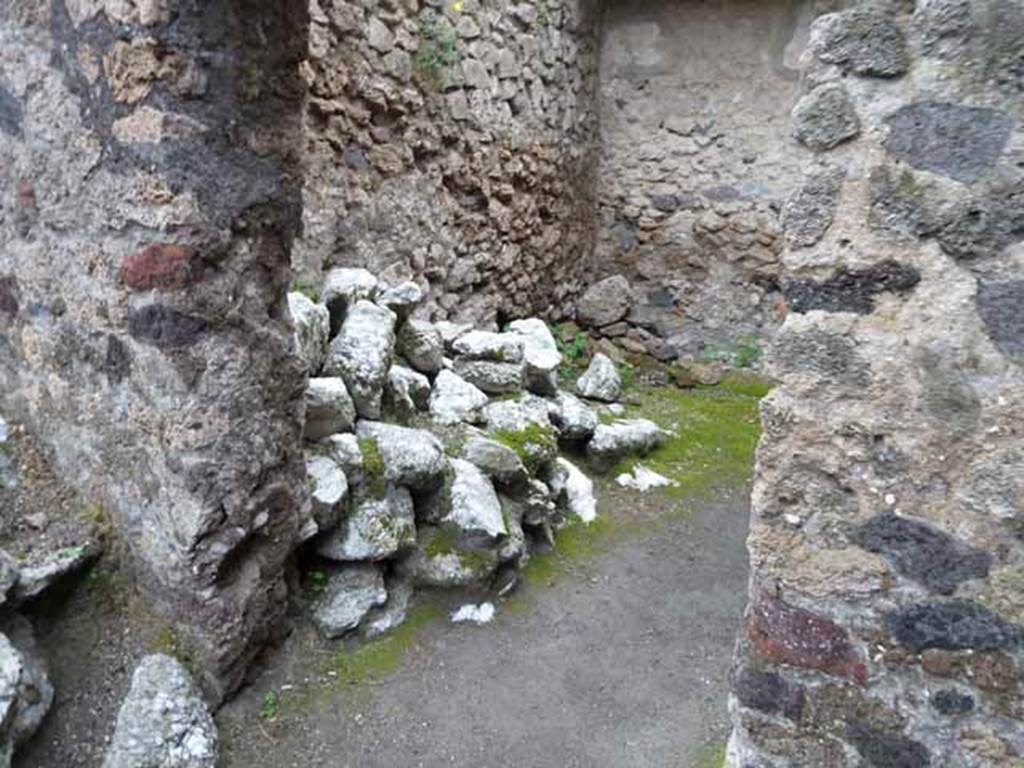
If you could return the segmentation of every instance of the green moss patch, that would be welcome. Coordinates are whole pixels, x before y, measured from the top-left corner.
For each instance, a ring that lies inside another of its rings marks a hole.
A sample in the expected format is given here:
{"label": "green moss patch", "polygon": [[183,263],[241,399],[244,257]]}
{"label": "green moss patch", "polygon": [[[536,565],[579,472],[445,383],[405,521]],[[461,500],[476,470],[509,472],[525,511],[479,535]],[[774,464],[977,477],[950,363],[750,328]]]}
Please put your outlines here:
{"label": "green moss patch", "polygon": [[455,533],[451,528],[445,527],[439,527],[434,530],[427,541],[422,543],[422,548],[424,553],[428,558],[432,558],[453,553],[457,551],[457,537]]}
{"label": "green moss patch", "polygon": [[371,641],[361,643],[355,647],[342,649],[332,655],[325,666],[325,672],[329,673],[339,684],[352,685],[377,681],[396,671],[400,666],[403,658],[413,647],[421,629],[429,623],[442,618],[443,613],[438,605],[420,604],[411,609],[405,621],[387,635]]}
{"label": "green moss patch", "polygon": [[357,440],[362,455],[364,478],[363,485],[371,495],[377,498],[383,498],[386,492],[387,481],[385,464],[376,439],[371,436]]}
{"label": "green moss patch", "polygon": [[301,279],[294,279],[290,287],[290,291],[301,293],[315,303],[320,301],[320,289],[315,283],[309,280]]}
{"label": "green moss patch", "polygon": [[148,648],[151,653],[160,653],[175,658],[189,671],[193,678],[197,679],[201,673],[195,654],[187,640],[177,633],[174,628],[166,625],[156,629],[147,643]]}
{"label": "green moss patch", "polygon": [[493,439],[514,450],[531,474],[536,472],[543,456],[557,451],[558,447],[557,436],[553,430],[540,424],[531,423],[519,430],[499,430],[490,434]]}
{"label": "green moss patch", "polygon": [[720,386],[683,390],[666,387],[637,390],[639,403],[627,406],[627,417],[650,419],[672,434],[664,445],[643,458],[631,458],[622,462],[609,473],[610,477],[631,471],[638,462],[677,482],[678,486],[659,489],[664,493],[677,497],[700,498],[716,487],[731,486],[748,482],[752,475],[756,445],[760,435],[758,401],[767,390],[767,385],[751,377],[726,379]]}
{"label": "green moss patch", "polygon": [[621,523],[604,514],[589,524],[576,520],[558,530],[555,534],[555,545],[552,550],[545,552],[533,552],[528,562],[519,575],[528,583],[546,586],[554,584],[562,574],[578,570],[593,562],[612,540]]}
{"label": "green moss patch", "polygon": [[[638,387],[635,391],[637,403],[627,406],[626,418],[647,418],[672,433],[664,445],[647,456],[623,461],[610,472],[594,477],[599,507],[598,519],[588,525],[577,520],[556,532],[553,551],[532,554],[521,575],[525,582],[542,586],[554,584],[561,576],[584,568],[621,536],[646,530],[692,508],[687,502],[698,502],[716,489],[741,486],[752,477],[755,450],[760,433],[758,401],[770,389],[766,383],[750,375],[734,375],[714,387],[681,390],[673,387]],[[631,471],[638,462],[676,481],[680,485],[650,490],[647,503],[636,505],[636,491],[622,489],[613,482],[618,474]],[[623,418],[602,414],[602,422]]]}
{"label": "green moss patch", "polygon": [[715,745],[708,745],[703,748],[699,754],[692,768],[724,768],[726,756],[726,745],[721,744]]}

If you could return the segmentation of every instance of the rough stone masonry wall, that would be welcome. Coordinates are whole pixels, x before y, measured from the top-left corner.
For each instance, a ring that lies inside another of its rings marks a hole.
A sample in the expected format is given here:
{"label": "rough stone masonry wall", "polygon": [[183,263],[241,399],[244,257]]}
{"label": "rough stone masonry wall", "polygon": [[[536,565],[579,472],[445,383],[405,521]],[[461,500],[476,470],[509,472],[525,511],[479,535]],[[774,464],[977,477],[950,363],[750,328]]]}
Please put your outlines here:
{"label": "rough stone masonry wall", "polygon": [[740,643],[732,704],[735,727],[728,764],[732,768],[804,767],[1005,768],[1024,765],[1024,282],[1024,5],[1017,0],[923,0],[856,8],[818,18],[812,26],[794,129],[805,145],[805,182],[783,210],[787,246],[782,256],[789,313],[771,349],[767,367],[781,383],[763,403],[764,436],[759,447],[749,547],[752,561],[750,603]]}
{"label": "rough stone masonry wall", "polygon": [[598,186],[601,219],[595,261],[599,276],[624,273],[640,297],[629,318],[637,341],[649,341],[661,355],[698,355],[710,348],[726,348],[741,337],[762,338],[775,328],[775,283],[783,247],[779,215],[783,203],[800,179],[801,154],[790,138],[789,110],[798,93],[798,60],[812,15],[812,2],[733,0],[725,2],[644,2],[633,0],[612,3],[605,14],[601,58],[601,162]]}
{"label": "rough stone masonry wall", "polygon": [[304,375],[297,361],[284,296],[290,278],[289,247],[300,213],[294,171],[300,134],[302,85],[297,75],[307,29],[305,8],[292,3],[167,0],[21,0],[0,4],[0,409],[44,438],[69,481],[103,506],[130,550],[139,586],[155,607],[177,621],[205,672],[207,690],[215,699],[234,686],[285,610],[284,564],[308,505],[300,440]]}
{"label": "rough stone masonry wall", "polygon": [[296,270],[312,283],[329,266],[359,266],[390,278],[414,277],[429,293],[431,319],[461,318],[484,324],[501,315],[568,314],[593,242],[597,4],[584,0],[509,3],[505,0],[384,0],[312,0],[310,15],[310,54],[304,72],[309,88],[303,234],[295,249]]}

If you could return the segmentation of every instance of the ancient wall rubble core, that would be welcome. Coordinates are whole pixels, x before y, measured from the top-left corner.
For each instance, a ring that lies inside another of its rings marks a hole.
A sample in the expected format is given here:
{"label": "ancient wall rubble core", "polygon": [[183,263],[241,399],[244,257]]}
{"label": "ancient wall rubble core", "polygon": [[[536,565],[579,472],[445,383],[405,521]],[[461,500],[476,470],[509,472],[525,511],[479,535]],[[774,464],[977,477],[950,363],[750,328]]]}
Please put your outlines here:
{"label": "ancient wall rubble core", "polygon": [[1016,765],[1024,752],[1021,703],[1022,626],[1020,521],[1024,512],[1020,442],[1024,416],[1024,382],[1018,345],[1020,313],[1006,301],[1020,286],[1024,149],[1020,132],[1024,65],[1024,7],[1019,2],[880,4],[825,14],[812,21],[794,120],[794,134],[808,146],[805,180],[786,208],[782,283],[790,312],[768,353],[767,372],[780,383],[762,404],[764,433],[758,454],[749,543],[752,568],[749,615],[740,642],[732,707],[736,726],[727,763],[732,768],[836,765]]}
{"label": "ancient wall rubble core", "polygon": [[538,5],[468,1],[460,3],[397,3],[385,10],[346,0],[313,2],[310,17],[310,54],[303,71],[308,84],[303,235],[295,246],[296,269],[314,282],[330,266],[362,267],[399,278],[415,276],[429,291],[428,301],[432,318],[484,322],[542,312],[552,316],[564,313],[581,284],[593,238],[593,178],[596,162],[596,89],[597,7],[588,0]]}
{"label": "ancient wall rubble core", "polygon": [[303,93],[296,66],[305,53],[306,12],[300,3],[244,4],[36,2],[5,4],[0,11],[4,126],[0,157],[4,200],[0,273],[3,337],[0,365],[5,413],[24,421],[54,450],[61,473],[87,497],[105,510],[130,546],[135,568],[150,599],[168,614],[191,617],[183,625],[206,672],[204,686],[215,699],[234,688],[284,612],[284,570],[305,502],[297,420],[303,383],[282,298],[290,279],[289,246],[298,222],[298,191],[293,184]]}
{"label": "ancient wall rubble core", "polygon": [[[661,360],[723,354],[772,338],[763,371],[778,385],[763,404],[750,536],[750,603],[737,647],[728,768],[921,765],[1012,766],[1024,759],[1024,452],[1019,448],[1024,421],[1024,5],[1019,0],[824,2],[394,2],[195,3],[188,0],[39,0],[0,7],[0,407],[49,448],[68,485],[110,514],[144,592],[165,615],[181,615],[207,698],[218,700],[235,688],[285,616],[289,559],[301,548],[330,563],[313,619],[328,638],[366,627],[392,628],[414,584],[440,586],[515,575],[531,530],[589,514],[585,475],[552,451],[559,439],[579,442],[596,465],[655,445],[657,427],[627,425],[612,437],[589,407],[559,388],[547,321],[572,319],[604,344],[575,391],[595,401],[616,401],[620,354]],[[32,568],[0,558],[0,604],[6,612],[35,597],[27,574],[45,571],[39,590],[98,556],[92,540]],[[0,654],[7,691],[40,677],[34,658],[13,640]],[[531,434],[524,457],[488,433]],[[465,431],[445,443],[432,429]]]}

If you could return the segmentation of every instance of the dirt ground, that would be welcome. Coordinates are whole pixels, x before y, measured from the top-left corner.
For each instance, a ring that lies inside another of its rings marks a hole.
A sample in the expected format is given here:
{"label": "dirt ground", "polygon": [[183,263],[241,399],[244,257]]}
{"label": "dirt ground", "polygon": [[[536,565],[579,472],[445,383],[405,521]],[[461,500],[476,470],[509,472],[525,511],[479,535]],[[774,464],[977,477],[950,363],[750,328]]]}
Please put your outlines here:
{"label": "dirt ground", "polygon": [[[598,521],[586,529],[577,523],[559,533],[556,551],[532,559],[515,594],[496,602],[497,616],[485,626],[453,625],[447,618],[460,605],[489,597],[482,593],[418,595],[406,624],[379,640],[326,643],[317,636],[300,601],[294,608],[294,631],[282,646],[269,652],[256,679],[218,712],[223,768],[403,768],[453,766],[464,768],[573,768],[719,768],[728,728],[726,702],[732,650],[746,596],[749,475],[756,436],[756,394],[733,388],[671,394],[655,389],[629,412],[648,413],[677,435],[644,462],[680,481],[679,489],[642,492],[617,487],[608,475],[597,480]],[[173,625],[150,614],[110,550],[102,561],[33,605],[29,613],[58,694],[41,730],[15,756],[14,768],[98,768],[137,660],[154,650],[181,655]]]}
{"label": "dirt ground", "polygon": [[[620,490],[602,495],[601,512],[607,516],[634,516],[641,497],[648,524],[631,526],[607,537],[592,560],[527,581],[512,601],[499,603],[496,618],[486,626],[452,625],[443,615],[419,628],[394,672],[350,685],[331,676],[332,665],[321,663],[322,645],[307,632],[297,632],[271,662],[272,669],[219,713],[226,768],[283,768],[287,766],[346,768],[432,767],[622,767],[693,768],[711,766],[728,731],[725,709],[731,653],[745,599],[748,563],[744,546],[748,513],[746,488],[719,494],[689,515],[671,515],[670,501]],[[435,607],[446,614],[459,601]]]}

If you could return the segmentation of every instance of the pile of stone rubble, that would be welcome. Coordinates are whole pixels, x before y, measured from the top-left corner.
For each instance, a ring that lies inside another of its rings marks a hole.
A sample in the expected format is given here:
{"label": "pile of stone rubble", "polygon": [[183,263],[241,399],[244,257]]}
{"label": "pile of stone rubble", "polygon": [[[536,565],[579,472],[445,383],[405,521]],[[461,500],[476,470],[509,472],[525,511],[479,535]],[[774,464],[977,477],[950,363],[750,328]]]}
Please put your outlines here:
{"label": "pile of stone rubble", "polygon": [[369,636],[389,630],[403,619],[409,598],[416,587],[490,586],[499,593],[511,589],[534,544],[552,544],[554,530],[575,518],[589,523],[597,512],[592,481],[561,452],[581,457],[599,471],[629,455],[646,453],[664,441],[665,433],[650,421],[620,419],[600,424],[597,411],[585,399],[612,405],[620,396],[621,382],[614,363],[598,354],[576,384],[577,396],[558,388],[558,369],[563,359],[548,328],[540,319],[515,320],[500,334],[446,322],[434,324],[412,316],[424,297],[416,283],[383,286],[365,269],[337,268],[327,274],[318,303],[299,292],[288,296],[301,354],[309,366],[305,430],[312,509],[304,536],[324,563],[324,577],[312,616],[325,637],[338,637],[361,626]]}

